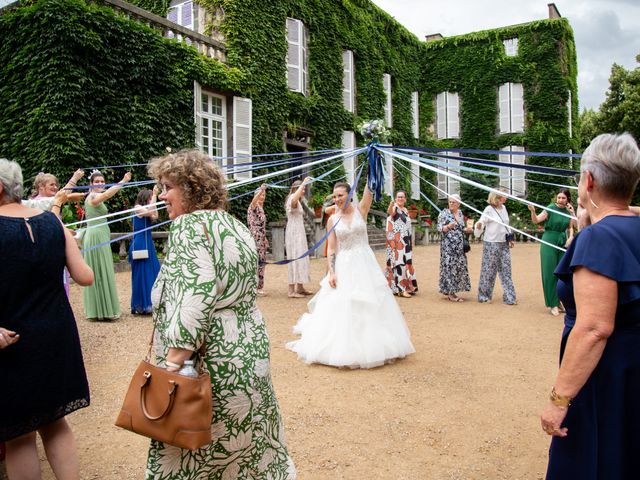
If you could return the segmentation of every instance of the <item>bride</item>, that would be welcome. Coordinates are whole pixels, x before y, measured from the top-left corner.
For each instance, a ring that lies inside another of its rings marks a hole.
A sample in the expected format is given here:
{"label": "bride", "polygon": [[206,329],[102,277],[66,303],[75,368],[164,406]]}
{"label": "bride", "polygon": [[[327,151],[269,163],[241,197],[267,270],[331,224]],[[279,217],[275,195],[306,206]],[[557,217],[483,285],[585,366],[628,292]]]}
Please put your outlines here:
{"label": "bride", "polygon": [[321,289],[309,302],[309,312],[302,315],[294,329],[294,333],[301,334],[300,339],[288,343],[287,348],[297,353],[299,358],[308,363],[317,363],[339,367],[362,368],[372,368],[415,352],[406,323],[372,251],[369,247],[365,220],[372,202],[372,192],[366,187],[359,205],[347,201],[350,190],[349,184],[340,182],[334,186],[333,195],[338,211],[328,220],[327,229],[335,228],[328,238],[328,274],[320,283]]}

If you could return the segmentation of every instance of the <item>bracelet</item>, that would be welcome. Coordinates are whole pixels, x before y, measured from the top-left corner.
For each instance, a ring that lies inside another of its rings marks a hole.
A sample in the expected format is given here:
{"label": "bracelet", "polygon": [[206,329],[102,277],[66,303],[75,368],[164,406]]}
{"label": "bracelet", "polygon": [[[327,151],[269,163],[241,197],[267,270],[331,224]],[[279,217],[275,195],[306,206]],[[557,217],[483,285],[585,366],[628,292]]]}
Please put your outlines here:
{"label": "bracelet", "polygon": [[60,208],[63,206],[60,204],[55,204],[55,202],[52,206],[52,207],[56,207]]}
{"label": "bracelet", "polygon": [[568,396],[559,395],[553,386],[549,398],[552,403],[556,406],[563,408],[568,408],[571,404],[572,398]]}
{"label": "bracelet", "polygon": [[178,369],[182,368],[182,366],[183,365],[179,364],[165,360],[165,365],[168,367]]}

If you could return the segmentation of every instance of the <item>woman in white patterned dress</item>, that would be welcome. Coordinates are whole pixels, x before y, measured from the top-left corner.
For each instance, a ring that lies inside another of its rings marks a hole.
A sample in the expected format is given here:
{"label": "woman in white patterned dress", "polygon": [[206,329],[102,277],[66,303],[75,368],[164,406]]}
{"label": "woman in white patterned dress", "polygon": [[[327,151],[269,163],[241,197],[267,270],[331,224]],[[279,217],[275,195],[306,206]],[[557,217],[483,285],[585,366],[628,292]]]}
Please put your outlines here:
{"label": "woman in white patterned dress", "polygon": [[[285,202],[285,208],[287,216],[287,222],[285,230],[285,243],[287,259],[291,260],[299,257],[305,253],[308,249],[306,234],[304,223],[304,211],[302,205],[302,200],[305,190],[305,186],[310,183],[312,179],[307,177],[302,182],[298,180],[293,183]],[[305,256],[288,264],[288,296],[291,298],[301,298],[312,293],[304,289],[304,284],[310,282],[309,267],[310,269],[309,257]]]}
{"label": "woman in white patterned dress", "polygon": [[246,226],[222,209],[226,199],[225,177],[216,165],[200,151],[182,151],[153,161],[149,168],[151,176],[158,179],[164,190],[159,198],[166,202],[169,217],[173,220],[166,257],[152,291],[153,313],[156,331],[154,340],[156,363],[176,372],[205,343],[204,367],[212,378],[212,443],[193,452],[152,440],[149,451],[146,474],[146,480],[296,479],[296,471],[286,447],[278,403],[271,380],[269,339],[262,315],[256,304],[258,256],[255,241]]}

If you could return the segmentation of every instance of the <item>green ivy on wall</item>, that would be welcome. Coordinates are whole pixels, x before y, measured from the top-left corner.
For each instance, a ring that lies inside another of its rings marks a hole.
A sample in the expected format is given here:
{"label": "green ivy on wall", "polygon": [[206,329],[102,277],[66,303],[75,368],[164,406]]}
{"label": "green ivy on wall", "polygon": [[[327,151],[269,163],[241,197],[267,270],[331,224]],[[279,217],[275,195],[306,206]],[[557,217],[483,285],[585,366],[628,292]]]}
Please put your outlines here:
{"label": "green ivy on wall", "polygon": [[[423,97],[421,123],[423,127],[433,122],[435,117],[433,98],[439,93],[445,91],[458,92],[460,100],[460,139],[435,141],[432,133],[425,143],[440,148],[467,148],[497,150],[508,145],[524,146],[527,151],[568,153],[570,149],[577,152],[579,137],[577,130],[577,62],[572,30],[566,18],[532,22],[527,24],[453,37],[427,43],[422,61],[423,80],[421,93]],[[498,85],[507,82],[522,83],[524,88],[525,128],[522,134],[498,134]],[[530,182],[527,186],[527,198],[546,205],[550,203],[553,193],[548,186]],[[462,197],[481,211],[486,204],[487,192],[463,184]],[[570,168],[572,163],[565,158],[549,157],[527,157],[527,163]],[[518,55],[511,57],[506,55],[502,40],[518,37]],[[467,173],[463,175],[485,184],[498,185],[496,177]],[[572,91],[573,137],[569,136],[567,103],[569,92]],[[549,177],[543,175],[527,174],[527,178],[549,181]],[[510,208],[525,214],[525,205],[514,206]],[[477,156],[497,160],[496,156]]]}

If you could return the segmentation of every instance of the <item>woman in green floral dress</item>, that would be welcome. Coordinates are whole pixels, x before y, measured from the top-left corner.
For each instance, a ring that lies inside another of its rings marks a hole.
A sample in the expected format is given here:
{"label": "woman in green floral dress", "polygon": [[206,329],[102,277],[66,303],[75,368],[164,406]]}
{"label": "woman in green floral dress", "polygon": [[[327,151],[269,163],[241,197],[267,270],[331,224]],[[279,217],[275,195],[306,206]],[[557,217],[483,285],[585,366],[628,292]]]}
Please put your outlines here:
{"label": "woman in green floral dress", "polygon": [[171,371],[179,370],[185,360],[191,358],[204,342],[206,346],[204,365],[211,377],[213,406],[212,443],[194,452],[151,440],[145,478],[154,480],[221,479],[296,479],[296,470],[286,448],[279,408],[271,380],[268,337],[263,317],[256,304],[258,254],[252,235],[242,223],[222,210],[226,197],[223,174],[207,156],[197,151],[183,151],[152,161],[149,168],[151,176],[159,180],[163,190],[159,198],[166,202],[169,217],[173,220],[166,257],[152,291],[153,310],[156,332],[154,339],[156,362]]}

